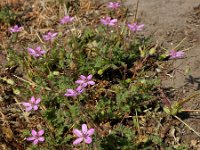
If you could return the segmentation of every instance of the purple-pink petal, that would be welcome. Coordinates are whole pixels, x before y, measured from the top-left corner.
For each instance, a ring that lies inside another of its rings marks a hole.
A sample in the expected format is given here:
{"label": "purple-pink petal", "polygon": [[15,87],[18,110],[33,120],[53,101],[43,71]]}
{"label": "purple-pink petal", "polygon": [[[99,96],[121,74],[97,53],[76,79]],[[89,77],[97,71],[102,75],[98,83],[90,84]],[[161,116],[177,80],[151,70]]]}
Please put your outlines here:
{"label": "purple-pink petal", "polygon": [[31,104],[26,102],[21,103],[23,104],[23,106],[27,107],[31,106]]}
{"label": "purple-pink petal", "polygon": [[81,85],[82,86],[78,86],[76,90],[79,94],[83,92],[84,91],[84,87]]}
{"label": "purple-pink petal", "polygon": [[106,20],[102,19],[101,18],[101,23],[105,25],[107,25],[108,24]]}
{"label": "purple-pink petal", "polygon": [[32,102],[30,103],[35,103],[35,98],[36,97],[32,96],[30,101]]}
{"label": "purple-pink petal", "polygon": [[36,138],[33,142],[34,145],[38,144],[39,140],[37,139]]}
{"label": "purple-pink petal", "polygon": [[67,92],[71,94],[74,94],[76,92],[72,89],[67,89]]}
{"label": "purple-pink petal", "polygon": [[44,134],[44,130],[40,130],[38,133],[39,136],[42,136]]}
{"label": "purple-pink petal", "polygon": [[31,141],[35,140],[35,139],[34,135],[33,137],[26,138],[27,141]]}
{"label": "purple-pink petal", "polygon": [[93,81],[88,81],[87,83],[90,85],[94,85],[96,83]]}
{"label": "purple-pink petal", "polygon": [[109,22],[113,24],[117,22],[117,19],[113,19]]}
{"label": "purple-pink petal", "polygon": [[80,78],[83,80],[87,79],[86,78],[86,76],[82,75],[80,75]]}
{"label": "purple-pink petal", "polygon": [[94,134],[95,129],[92,128],[87,131],[87,135],[90,136]]}
{"label": "purple-pink petal", "polygon": [[87,85],[87,83],[83,83],[81,86],[85,88]]}
{"label": "purple-pink petal", "polygon": [[183,57],[185,53],[182,51],[178,51],[177,53],[177,57]]}
{"label": "purple-pink petal", "polygon": [[92,142],[92,138],[88,136],[84,138],[84,142],[87,144],[90,144]]}
{"label": "purple-pink petal", "polygon": [[169,54],[170,58],[169,59],[183,58],[185,54],[183,51],[180,51],[170,50]]}
{"label": "purple-pink petal", "polygon": [[32,129],[31,133],[33,136],[37,136],[37,131],[33,130]]}
{"label": "purple-pink petal", "polygon": [[32,106],[28,106],[30,107],[26,107],[26,112],[30,112],[28,111],[32,110]]}
{"label": "purple-pink petal", "polygon": [[36,53],[35,50],[31,48],[27,48],[29,53],[31,54],[35,54]]}
{"label": "purple-pink petal", "polygon": [[83,137],[79,137],[81,138],[77,138],[73,143],[73,145],[76,145],[82,142],[83,141]]}
{"label": "purple-pink petal", "polygon": [[138,26],[137,29],[139,31],[141,31],[143,29],[144,25],[145,24],[142,24]]}
{"label": "purple-pink petal", "polygon": [[78,95],[75,93],[67,93],[63,96],[70,97],[76,97]]}
{"label": "purple-pink petal", "polygon": [[58,33],[53,33],[52,36],[53,37],[57,36]]}
{"label": "purple-pink petal", "polygon": [[40,50],[41,52],[41,47],[39,46],[34,49],[39,52]]}
{"label": "purple-pink petal", "polygon": [[83,136],[81,131],[77,129],[74,129],[73,132],[77,137],[82,137]]}
{"label": "purple-pink petal", "polygon": [[38,110],[38,106],[36,105],[34,105],[33,108],[34,110]]}
{"label": "purple-pink petal", "polygon": [[41,100],[41,98],[38,98],[35,102],[35,104],[39,104]]}
{"label": "purple-pink petal", "polygon": [[87,132],[87,125],[86,124],[82,124],[82,133],[86,134]]}
{"label": "purple-pink petal", "polygon": [[88,75],[87,78],[87,80],[91,80],[93,76],[94,75]]}
{"label": "purple-pink petal", "polygon": [[82,80],[78,80],[74,82],[77,84],[82,84],[86,81]]}
{"label": "purple-pink petal", "polygon": [[45,50],[41,50],[40,53],[41,54],[45,54],[47,52]]}
{"label": "purple-pink petal", "polygon": [[74,95],[66,93],[66,94],[63,95],[67,97],[73,96],[74,96]]}
{"label": "purple-pink petal", "polygon": [[45,140],[44,137],[39,137],[38,140],[42,142]]}

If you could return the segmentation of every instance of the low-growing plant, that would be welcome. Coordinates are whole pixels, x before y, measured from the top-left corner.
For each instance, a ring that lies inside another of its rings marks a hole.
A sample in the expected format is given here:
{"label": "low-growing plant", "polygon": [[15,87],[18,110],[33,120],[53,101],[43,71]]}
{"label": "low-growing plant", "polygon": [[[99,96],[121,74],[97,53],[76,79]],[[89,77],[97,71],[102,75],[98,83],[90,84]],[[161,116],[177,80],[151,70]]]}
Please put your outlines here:
{"label": "low-growing plant", "polygon": [[[139,133],[137,131],[138,126],[133,118],[139,114],[144,114],[144,111],[150,107],[155,108],[154,103],[158,98],[156,95],[157,85],[159,85],[159,80],[154,76],[148,76],[148,72],[154,71],[153,66],[158,59],[156,53],[156,47],[152,47],[150,39],[143,36],[139,33],[146,27],[142,24],[135,22],[127,24],[127,18],[121,18],[117,15],[124,12],[123,3],[111,2],[107,5],[107,11],[119,11],[116,13],[108,14],[94,18],[97,22],[90,25],[86,25],[83,19],[78,17],[78,10],[76,5],[76,14],[64,16],[58,20],[59,24],[54,29],[56,30],[43,33],[42,42],[35,46],[26,46],[18,53],[11,45],[8,54],[8,62],[7,66],[18,66],[22,71],[21,77],[16,75],[19,83],[18,90],[21,94],[17,95],[24,101],[21,101],[22,107],[28,112],[27,116],[34,125],[27,127],[31,132],[32,136],[27,137],[27,134],[20,135],[27,141],[33,141],[33,146],[27,142],[25,146],[32,147],[29,149],[73,149],[75,146],[81,149],[150,149],[157,147],[162,147],[162,140],[158,135],[153,133],[145,140],[138,142]],[[14,32],[22,32],[17,25],[9,31]],[[39,124],[34,123],[34,119],[39,120]],[[70,3],[69,1],[66,8],[70,8]],[[32,98],[29,102],[26,100]],[[77,140],[73,135],[74,132]]]}

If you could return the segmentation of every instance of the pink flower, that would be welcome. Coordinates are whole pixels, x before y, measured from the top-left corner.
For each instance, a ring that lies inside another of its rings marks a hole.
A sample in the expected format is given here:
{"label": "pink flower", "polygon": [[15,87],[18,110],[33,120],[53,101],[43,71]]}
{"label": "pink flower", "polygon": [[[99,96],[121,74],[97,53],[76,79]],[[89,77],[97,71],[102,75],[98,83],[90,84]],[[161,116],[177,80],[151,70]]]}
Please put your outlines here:
{"label": "pink flower", "polygon": [[56,37],[58,33],[53,33],[49,32],[45,35],[43,35],[43,39],[46,41],[48,41],[52,40]]}
{"label": "pink flower", "polygon": [[115,9],[119,8],[121,5],[119,2],[109,2],[108,4],[108,8]]}
{"label": "pink flower", "polygon": [[184,58],[185,54],[183,51],[179,51],[171,50],[169,52],[169,57],[170,55],[169,59],[175,59],[178,58],[176,59],[180,58]]}
{"label": "pink flower", "polygon": [[19,32],[24,28],[22,27],[18,27],[20,26],[16,25],[13,27],[9,28],[9,31],[12,33]]}
{"label": "pink flower", "polygon": [[139,25],[136,23],[132,23],[134,24],[128,24],[128,28],[132,31],[134,32],[138,31],[142,31],[142,30],[144,26],[144,24]]}
{"label": "pink flower", "polygon": [[75,83],[78,84],[84,88],[89,85],[94,85],[95,83],[92,79],[93,76],[92,75],[88,75],[87,77],[83,75],[80,75],[80,80],[79,78],[76,82],[75,80]]}
{"label": "pink flower", "polygon": [[92,128],[88,130],[87,127],[87,125],[86,124],[82,124],[82,131],[78,130],[79,129],[74,129],[73,132],[78,138],[73,142],[73,145],[76,145],[80,143],[84,140],[84,141],[86,144],[90,144],[92,142],[92,138],[89,136],[93,135],[95,130]]}
{"label": "pink flower", "polygon": [[39,143],[37,142],[44,142],[45,139],[44,138],[42,135],[44,134],[44,130],[39,130],[38,132],[34,130],[31,131],[32,137],[26,138],[27,141],[33,141],[34,146],[35,145]]}
{"label": "pink flower", "polygon": [[38,110],[38,104],[40,103],[41,99],[40,98],[36,99],[34,98],[36,97],[32,96],[29,102],[24,102],[22,103],[24,107],[25,105],[26,109],[27,112],[33,109],[36,110]]}
{"label": "pink flower", "polygon": [[65,94],[64,95],[64,96],[69,97],[75,97],[81,94],[84,90],[83,88],[79,86],[79,87],[74,90],[72,89],[67,89],[67,93]]}
{"label": "pink flower", "polygon": [[111,19],[111,17],[106,17],[105,19],[101,19],[101,23],[107,26],[108,25],[109,26],[113,26],[117,23],[117,19]]}
{"label": "pink flower", "polygon": [[28,50],[29,54],[35,57],[37,57],[41,56],[46,53],[46,51],[41,49],[41,47],[37,46],[39,47],[34,48],[36,49],[28,48]]}
{"label": "pink flower", "polygon": [[60,21],[61,24],[64,24],[72,22],[74,19],[74,17],[66,16],[64,16]]}

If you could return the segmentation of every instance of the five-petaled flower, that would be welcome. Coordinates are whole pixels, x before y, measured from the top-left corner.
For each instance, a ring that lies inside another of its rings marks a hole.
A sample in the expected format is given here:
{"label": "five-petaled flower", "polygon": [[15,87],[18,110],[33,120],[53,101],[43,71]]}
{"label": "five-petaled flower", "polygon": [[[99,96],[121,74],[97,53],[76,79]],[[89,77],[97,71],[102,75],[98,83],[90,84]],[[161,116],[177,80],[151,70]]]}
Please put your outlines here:
{"label": "five-petaled flower", "polygon": [[183,51],[179,51],[171,50],[169,52],[169,59],[175,59],[178,58],[176,59],[183,58],[184,58],[185,54]]}
{"label": "five-petaled flower", "polygon": [[31,131],[32,137],[26,138],[27,141],[33,141],[34,146],[35,145],[39,143],[37,142],[44,142],[45,139],[44,138],[42,135],[44,134],[44,130],[39,130],[38,132],[34,130]]}
{"label": "five-petaled flower", "polygon": [[81,94],[84,90],[80,85],[79,88],[78,86],[75,90],[73,89],[67,89],[67,93],[65,94],[64,95],[64,96],[69,97],[75,97]]}
{"label": "five-petaled flower", "polygon": [[75,83],[80,85],[80,86],[84,88],[89,85],[94,85],[95,83],[92,79],[93,76],[91,75],[86,76],[82,75],[80,75],[80,80],[79,78],[76,82],[75,80]]}
{"label": "five-petaled flower", "polygon": [[142,30],[144,26],[144,24],[139,25],[136,23],[132,23],[134,24],[128,24],[128,28],[132,31],[134,32],[138,31],[142,31]]}
{"label": "five-petaled flower", "polygon": [[41,49],[41,47],[39,46],[34,49],[30,48],[28,48],[28,50],[29,54],[35,57],[39,57],[46,53],[46,51]]}
{"label": "five-petaled flower", "polygon": [[43,35],[43,39],[46,41],[50,41],[54,39],[57,35],[59,33],[55,33],[49,32],[45,35]]}
{"label": "five-petaled flower", "polygon": [[12,33],[19,32],[24,28],[22,27],[18,27],[20,26],[16,25],[13,27],[9,28],[9,31]]}
{"label": "five-petaled flower", "polygon": [[74,19],[74,17],[66,16],[64,16],[60,21],[61,24],[71,23]]}
{"label": "five-petaled flower", "polygon": [[117,19],[111,19],[111,17],[105,17],[107,18],[103,19],[100,20],[102,24],[103,24],[107,26],[113,26],[117,23]]}
{"label": "five-petaled flower", "polygon": [[78,138],[73,142],[73,145],[76,145],[82,142],[83,140],[86,144],[90,144],[92,141],[91,135],[93,135],[95,130],[92,128],[91,127],[88,131],[87,126],[86,124],[82,124],[82,130],[81,131],[77,129],[74,129],[73,132]]}
{"label": "five-petaled flower", "polygon": [[29,102],[24,102],[22,103],[24,107],[25,105],[26,109],[27,112],[33,109],[36,110],[38,110],[38,104],[40,103],[41,99],[40,98],[36,99],[34,98],[36,97],[32,96]]}
{"label": "five-petaled flower", "polygon": [[115,9],[119,8],[121,5],[119,2],[109,2],[108,4],[108,8]]}

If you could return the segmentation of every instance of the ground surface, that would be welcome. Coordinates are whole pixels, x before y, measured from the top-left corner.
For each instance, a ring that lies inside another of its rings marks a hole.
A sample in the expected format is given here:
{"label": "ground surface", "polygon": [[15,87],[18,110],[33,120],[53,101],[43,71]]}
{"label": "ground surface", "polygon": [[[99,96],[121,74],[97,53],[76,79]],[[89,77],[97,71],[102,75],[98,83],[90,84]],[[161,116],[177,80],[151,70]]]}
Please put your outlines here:
{"label": "ground surface", "polygon": [[[199,0],[148,0],[148,2],[145,0],[140,0],[138,10],[137,17],[138,21],[145,24],[145,34],[153,36],[154,40],[158,42],[163,48],[169,49],[173,49],[179,43],[184,39],[184,40],[177,49],[180,50],[186,49],[186,58],[172,62],[172,66],[170,66],[171,69],[165,73],[171,75],[165,77],[162,83],[164,87],[169,87],[173,88],[183,95],[189,95],[193,92],[200,89],[200,66],[199,68],[200,60],[200,4]],[[190,114],[189,118],[185,119],[185,121],[196,130],[200,133],[200,114],[196,113],[197,114]],[[193,142],[200,142],[198,137],[191,132],[183,130],[183,134],[181,140],[187,143],[193,144]],[[190,109],[200,109],[200,99],[199,97],[185,104],[185,108]],[[130,0],[126,3],[130,8],[132,12],[136,11],[136,7],[137,1]]]}

